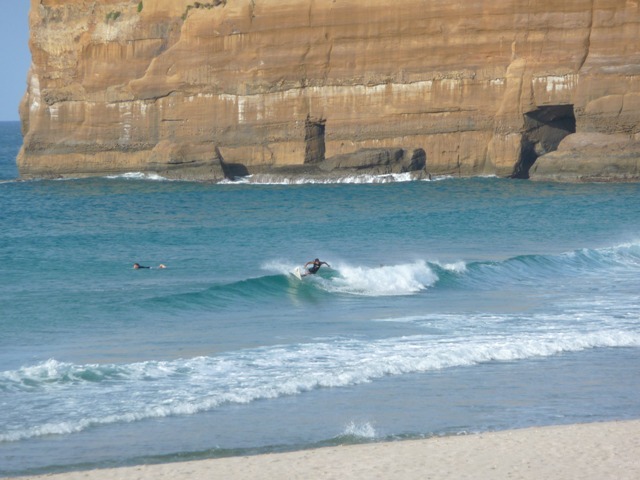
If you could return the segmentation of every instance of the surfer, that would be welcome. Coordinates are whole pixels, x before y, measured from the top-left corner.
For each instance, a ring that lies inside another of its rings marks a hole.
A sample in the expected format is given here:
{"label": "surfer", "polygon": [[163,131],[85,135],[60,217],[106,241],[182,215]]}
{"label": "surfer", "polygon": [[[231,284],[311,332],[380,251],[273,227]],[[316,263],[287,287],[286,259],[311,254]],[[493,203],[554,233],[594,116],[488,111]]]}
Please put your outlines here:
{"label": "surfer", "polygon": [[304,266],[307,270],[307,271],[303,276],[309,275],[312,274],[316,274],[321,267],[322,265],[326,265],[327,267],[331,268],[329,264],[327,262],[321,261],[317,258],[312,261],[307,262]]}
{"label": "surfer", "polygon": [[[140,263],[134,263],[133,265],[133,269],[150,269],[153,268],[149,266],[145,266],[138,264]],[[167,267],[163,264],[161,264],[156,268],[161,269],[163,269]]]}

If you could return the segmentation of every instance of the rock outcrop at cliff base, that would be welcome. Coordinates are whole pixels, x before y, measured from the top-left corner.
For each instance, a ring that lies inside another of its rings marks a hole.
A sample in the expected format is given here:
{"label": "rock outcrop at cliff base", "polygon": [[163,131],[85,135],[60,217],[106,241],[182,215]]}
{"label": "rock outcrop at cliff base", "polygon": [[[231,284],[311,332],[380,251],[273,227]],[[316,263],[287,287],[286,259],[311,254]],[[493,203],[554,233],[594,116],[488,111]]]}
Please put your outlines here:
{"label": "rock outcrop at cliff base", "polygon": [[535,180],[546,181],[612,182],[621,182],[638,181],[640,177],[640,141],[633,140],[626,135],[611,135],[595,133],[569,135],[563,140],[556,151],[545,155],[537,159],[530,172],[531,178]]}
{"label": "rock outcrop at cliff base", "polygon": [[[21,178],[101,175],[133,171],[154,172],[176,178],[218,180],[243,173],[304,170],[339,175],[343,164],[360,171],[396,171],[415,168],[416,175],[488,175],[577,181],[638,179],[637,157],[640,128],[640,6],[633,0],[523,1],[399,0],[391,4],[377,0],[213,0],[31,0],[30,20],[32,63],[20,112],[25,140],[17,161]],[[383,165],[368,163],[374,150],[395,160]],[[411,162],[412,152],[424,152],[425,165]]]}

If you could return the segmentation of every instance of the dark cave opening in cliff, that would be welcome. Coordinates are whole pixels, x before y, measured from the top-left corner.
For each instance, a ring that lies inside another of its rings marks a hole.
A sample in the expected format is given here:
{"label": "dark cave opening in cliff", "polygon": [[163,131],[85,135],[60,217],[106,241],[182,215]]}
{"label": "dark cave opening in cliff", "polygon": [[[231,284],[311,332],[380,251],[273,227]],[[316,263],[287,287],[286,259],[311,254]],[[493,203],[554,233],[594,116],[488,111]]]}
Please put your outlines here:
{"label": "dark cave opening in cliff", "polygon": [[309,164],[322,162],[325,158],[325,126],[326,120],[322,119],[314,119],[307,117],[305,125],[305,153],[304,164]]}
{"label": "dark cave opening in cliff", "polygon": [[524,114],[524,127],[521,141],[520,160],[516,163],[511,178],[529,179],[529,171],[539,156],[556,150],[562,139],[568,135],[576,132],[576,122],[573,105],[551,105],[549,106],[542,106],[535,110]]}

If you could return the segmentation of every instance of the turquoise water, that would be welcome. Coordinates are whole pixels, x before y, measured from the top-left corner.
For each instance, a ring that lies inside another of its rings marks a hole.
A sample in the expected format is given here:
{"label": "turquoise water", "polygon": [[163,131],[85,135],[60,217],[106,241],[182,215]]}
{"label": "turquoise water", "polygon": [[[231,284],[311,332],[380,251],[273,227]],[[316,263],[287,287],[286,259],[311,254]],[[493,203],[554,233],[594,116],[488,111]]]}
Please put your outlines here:
{"label": "turquoise water", "polygon": [[[640,339],[640,184],[563,185],[487,178],[411,182],[279,185],[233,184],[217,185],[167,181],[135,174],[112,178],[18,182],[14,159],[20,145],[19,124],[0,124],[0,435],[0,475],[248,454],[344,443],[415,438],[539,425],[640,418]],[[288,272],[317,256],[332,266],[299,282]],[[167,269],[131,269],[134,262]]]}

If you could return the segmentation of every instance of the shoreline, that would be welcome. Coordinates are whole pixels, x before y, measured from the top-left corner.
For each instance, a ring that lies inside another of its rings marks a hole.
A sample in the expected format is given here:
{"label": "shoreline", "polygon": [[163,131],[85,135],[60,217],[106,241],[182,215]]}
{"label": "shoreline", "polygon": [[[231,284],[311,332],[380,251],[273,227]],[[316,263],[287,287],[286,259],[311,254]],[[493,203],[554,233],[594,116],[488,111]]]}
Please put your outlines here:
{"label": "shoreline", "polygon": [[433,479],[487,478],[534,479],[640,479],[640,420],[618,421],[538,427],[465,435],[330,447],[290,452],[134,466],[19,477],[4,477],[25,480],[151,480],[161,479],[184,480],[195,478],[202,479],[273,479],[277,478],[302,479],[370,479],[374,478]]}
{"label": "shoreline", "polygon": [[67,181],[91,179],[126,179],[228,185],[294,185],[317,184],[372,184],[451,180],[463,179],[461,180],[492,178],[521,182],[564,184],[633,184],[640,183],[640,176],[572,176],[552,175],[532,177],[524,180],[493,174],[462,175],[442,172],[432,173],[425,171],[417,172],[385,173],[364,170],[344,172],[322,172],[309,169],[302,169],[298,172],[285,169],[271,171],[262,171],[241,176],[214,179],[199,176],[185,177],[177,175],[168,175],[164,172],[148,171],[104,172],[100,174],[67,174],[32,176],[22,176],[18,173],[16,177],[1,179],[3,183],[44,181],[49,180]]}

